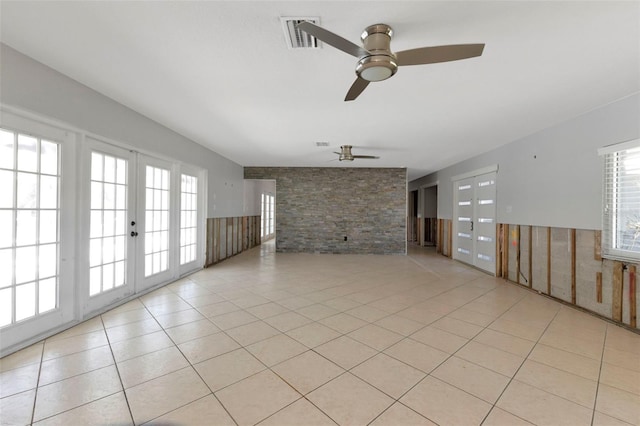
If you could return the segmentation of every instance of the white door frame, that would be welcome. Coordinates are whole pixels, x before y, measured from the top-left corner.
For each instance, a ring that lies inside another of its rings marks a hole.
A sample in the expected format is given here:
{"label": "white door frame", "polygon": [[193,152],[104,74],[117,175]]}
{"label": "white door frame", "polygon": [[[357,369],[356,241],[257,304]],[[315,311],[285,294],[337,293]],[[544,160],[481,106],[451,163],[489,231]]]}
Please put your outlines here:
{"label": "white door frame", "polygon": [[77,282],[75,274],[75,246],[76,242],[74,230],[76,226],[76,214],[77,210],[75,188],[77,169],[76,153],[77,149],[77,136],[74,132],[47,124],[33,118],[28,118],[3,110],[0,116],[1,120],[0,126],[13,131],[60,143],[60,150],[59,215],[58,222],[59,248],[57,309],[28,318],[0,329],[0,357],[9,352],[15,347],[28,342],[34,342],[51,331],[75,320],[78,315],[75,302],[77,293]]}
{"label": "white door frame", "polygon": [[[487,269],[487,260],[478,260],[478,242],[476,237],[478,221],[478,208],[476,198],[478,177],[495,173],[497,183],[498,164],[489,166],[451,177],[453,184],[453,213],[452,218],[453,246],[452,250],[453,258],[458,260],[462,260],[458,254],[458,240],[457,236],[459,231],[458,220],[458,192],[456,183],[466,179],[473,180],[473,201],[472,206],[473,215],[471,219],[474,224],[471,235],[473,239],[471,258],[468,263],[481,269],[495,276],[495,254],[496,236],[493,234],[493,268]],[[495,225],[497,217],[497,185],[496,187],[496,196],[494,201],[493,226],[495,235]]]}
{"label": "white door frame", "polygon": [[[0,331],[0,357],[61,331],[80,321],[154,288],[165,284],[181,276],[202,268],[204,264],[205,244],[205,226],[207,214],[207,171],[202,168],[182,164],[168,158],[174,176],[179,176],[180,170],[198,177],[198,229],[199,243],[197,260],[179,269],[178,253],[176,249],[173,272],[165,281],[155,283],[140,289],[134,276],[130,281],[132,289],[116,296],[116,292],[108,291],[110,297],[101,298],[101,302],[88,302],[90,207],[91,148],[103,144],[102,151],[108,154],[126,152],[133,158],[139,155],[138,150],[126,144],[106,138],[49,118],[0,103],[0,125],[10,130],[61,143],[60,156],[59,230],[58,308],[3,327]],[[129,167],[131,178],[129,182],[130,188],[138,188],[136,172],[137,161],[130,160]],[[128,252],[136,254],[137,241]],[[174,224],[173,229],[177,234],[179,227]],[[129,190],[129,198],[133,197],[134,191]],[[129,206],[135,206],[135,201],[130,201]],[[131,267],[132,273],[140,269]],[[171,238],[178,239],[178,234]],[[179,209],[179,201],[175,205]]]}
{"label": "white door frame", "polygon": [[[87,214],[80,214],[78,234],[78,247],[82,248],[78,254],[78,261],[80,282],[85,283],[78,291],[81,312],[83,316],[99,310],[131,295],[135,292],[135,279],[136,239],[128,235],[131,229],[129,225],[135,217],[137,180],[136,171],[136,154],[130,151],[92,137],[85,137],[82,146],[81,160],[83,182],[80,186],[81,201],[80,206],[81,211]],[[127,226],[126,263],[127,267],[125,273],[127,283],[124,285],[90,297],[88,283],[90,282],[89,269],[90,261],[89,257],[91,196],[91,160],[93,152],[102,153],[127,160],[127,211],[126,218]]]}
{"label": "white door frame", "polygon": [[[198,179],[197,214],[197,234],[201,237],[197,239],[196,257],[194,261],[180,265],[179,262],[179,250],[178,253],[178,264],[179,276],[183,276],[202,268],[205,262],[206,238],[204,237],[205,233],[206,214],[207,170],[198,168],[180,163],[179,169],[179,173],[176,173],[176,178],[179,185],[182,174],[194,176]],[[179,235],[181,223],[179,219],[177,229],[178,246],[180,244]],[[179,196],[178,203],[178,212],[181,208],[181,201]]]}

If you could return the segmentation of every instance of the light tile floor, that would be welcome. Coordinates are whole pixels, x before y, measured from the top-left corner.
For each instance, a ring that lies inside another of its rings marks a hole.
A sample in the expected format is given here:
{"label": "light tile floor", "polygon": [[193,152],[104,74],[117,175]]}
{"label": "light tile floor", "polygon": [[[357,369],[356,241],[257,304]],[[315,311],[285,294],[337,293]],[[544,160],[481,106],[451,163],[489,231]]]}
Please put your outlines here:
{"label": "light tile floor", "polygon": [[275,254],[271,242],[141,297],[46,340],[0,360],[0,420],[1,424],[76,425],[100,424],[317,425],[601,425],[640,424],[640,335],[434,254],[433,250],[412,247],[409,256]]}

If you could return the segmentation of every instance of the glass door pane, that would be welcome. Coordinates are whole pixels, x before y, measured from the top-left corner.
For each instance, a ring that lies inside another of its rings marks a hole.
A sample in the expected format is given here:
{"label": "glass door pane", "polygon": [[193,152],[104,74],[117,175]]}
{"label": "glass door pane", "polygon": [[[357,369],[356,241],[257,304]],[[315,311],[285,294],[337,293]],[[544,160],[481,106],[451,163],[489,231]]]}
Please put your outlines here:
{"label": "glass door pane", "polygon": [[135,238],[129,234],[133,229],[130,222],[135,219],[135,209],[131,208],[135,194],[131,187],[135,170],[134,154],[129,151],[91,138],[87,138],[83,159],[87,167],[87,171],[84,177],[86,198],[83,208],[85,215],[83,219],[85,226],[83,236],[83,248],[88,253],[84,279],[81,290],[83,314],[90,313],[103,308],[127,296],[133,292],[135,265],[135,255]]}
{"label": "glass door pane", "polygon": [[75,139],[73,133],[3,110],[0,116],[0,357],[11,352],[36,336],[42,335],[73,320],[74,316],[75,277],[73,261],[63,261],[63,259],[73,259],[75,251],[73,229],[76,198],[74,194],[76,180],[74,158]]}
{"label": "glass door pane", "polygon": [[89,295],[94,296],[124,286],[127,282],[126,272],[127,268],[127,229],[128,163],[126,159],[94,151],[91,155],[91,179],[90,244]]}
{"label": "glass door pane", "polygon": [[496,214],[496,182],[497,174],[494,172],[475,177],[475,196],[476,208],[475,217],[476,229],[475,260],[474,265],[492,274],[496,273],[495,272],[496,228],[495,222]]}
{"label": "glass door pane", "polygon": [[173,199],[172,164],[164,161],[139,154],[138,169],[138,222],[137,226],[138,238],[138,278],[136,292],[177,277],[177,247],[172,246],[176,240],[172,234],[176,228],[172,227],[172,221],[176,220],[171,212],[179,212],[179,204]]}
{"label": "glass door pane", "polygon": [[474,230],[474,178],[459,180],[454,182],[454,233],[455,249],[453,253],[453,258],[468,263],[473,264]]}
{"label": "glass door pane", "polygon": [[60,272],[59,235],[60,201],[60,143],[6,129],[0,129],[0,225],[0,311],[0,327],[8,326],[57,309],[59,305],[58,301]]}
{"label": "glass door pane", "polygon": [[146,200],[145,207],[145,225],[144,238],[145,242],[144,251],[144,276],[147,277],[169,270],[169,180],[170,174],[169,170],[147,165],[145,169],[146,174],[145,185]]}
{"label": "glass door pane", "polygon": [[181,187],[180,224],[180,265],[184,265],[195,261],[197,257],[198,225],[197,215],[198,211],[198,177],[182,174],[181,177]]}

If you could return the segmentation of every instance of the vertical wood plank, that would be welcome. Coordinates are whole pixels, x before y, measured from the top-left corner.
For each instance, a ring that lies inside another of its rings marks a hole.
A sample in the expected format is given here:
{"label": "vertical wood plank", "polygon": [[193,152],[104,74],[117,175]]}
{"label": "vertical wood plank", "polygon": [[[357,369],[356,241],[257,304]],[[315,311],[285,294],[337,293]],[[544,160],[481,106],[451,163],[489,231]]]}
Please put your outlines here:
{"label": "vertical wood plank", "polygon": [[597,273],[596,271],[596,295],[597,303],[602,303],[602,272],[598,271]]}
{"label": "vertical wood plank", "polygon": [[570,243],[571,265],[571,303],[576,304],[576,229],[570,229]]}
{"label": "vertical wood plank", "polygon": [[247,216],[243,217],[243,250],[245,250],[249,248],[248,239],[249,234],[248,229],[248,225],[249,221]]}
{"label": "vertical wood plank", "polygon": [[226,219],[227,228],[226,235],[226,254],[225,258],[230,258],[233,254],[233,218],[229,217],[227,218]]}
{"label": "vertical wood plank", "polygon": [[602,260],[601,251],[601,232],[600,230],[596,230],[595,232],[594,230],[594,240],[595,238],[594,245],[594,259],[597,260],[601,261]]}
{"label": "vertical wood plank", "polygon": [[236,253],[238,253],[242,252],[242,228],[241,230],[242,219],[241,217],[237,217],[235,222],[236,228]]}
{"label": "vertical wood plank", "polygon": [[452,237],[453,239],[452,230],[452,220],[451,220],[449,221],[448,222],[448,257],[451,258],[452,258],[453,251],[452,248]]}
{"label": "vertical wood plank", "polygon": [[613,269],[613,277],[612,300],[612,319],[616,321],[622,321],[622,313],[623,291],[623,266],[622,262],[614,262]]}
{"label": "vertical wood plank", "polygon": [[503,227],[504,242],[503,253],[503,278],[508,280],[509,260],[509,224],[504,224]]}
{"label": "vertical wood plank", "polygon": [[437,227],[436,248],[436,253],[441,254],[442,252],[442,219],[437,219]]}
{"label": "vertical wood plank", "polygon": [[528,264],[529,276],[529,280],[528,284],[529,288],[532,288],[533,282],[533,243],[532,245],[533,237],[533,226],[529,225],[528,246]]}
{"label": "vertical wood plank", "polygon": [[495,267],[496,265],[495,274],[496,277],[502,277],[502,272],[501,251],[503,242],[502,241],[502,224],[496,223],[496,239],[495,262]]}
{"label": "vertical wood plank", "polygon": [[519,285],[520,283],[521,267],[520,263],[521,261],[520,240],[521,241],[520,237],[521,225],[517,225],[516,228],[516,281]]}
{"label": "vertical wood plank", "polygon": [[236,219],[237,218],[234,217],[230,218],[231,234],[230,233],[231,241],[230,256],[231,256],[235,255],[235,251],[236,247],[235,248],[236,238]]}
{"label": "vertical wood plank", "polygon": [[630,318],[630,325],[633,329],[637,327],[637,316],[636,312],[637,308],[636,297],[636,265],[629,265],[629,296]]}
{"label": "vertical wood plank", "polygon": [[217,218],[215,219],[216,223],[216,233],[217,237],[216,252],[216,257],[215,261],[217,262],[220,260],[221,248],[220,227],[220,220],[221,219]]}
{"label": "vertical wood plank", "polygon": [[210,257],[212,248],[211,241],[210,236],[211,238],[211,223],[210,219],[206,219],[205,243],[205,263],[204,267],[210,266],[211,262]]}
{"label": "vertical wood plank", "polygon": [[551,296],[551,227],[547,227],[547,294]]}

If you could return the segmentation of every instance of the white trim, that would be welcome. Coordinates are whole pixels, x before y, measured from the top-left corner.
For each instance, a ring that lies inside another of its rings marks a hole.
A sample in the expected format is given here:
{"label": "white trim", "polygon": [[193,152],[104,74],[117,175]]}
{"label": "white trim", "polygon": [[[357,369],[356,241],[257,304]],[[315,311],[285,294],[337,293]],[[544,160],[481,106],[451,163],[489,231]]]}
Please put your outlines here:
{"label": "white trim", "polygon": [[494,164],[489,166],[472,171],[456,175],[451,177],[451,182],[464,179],[481,175],[493,172],[497,173],[499,168],[498,164]]}
{"label": "white trim", "polygon": [[439,181],[437,180],[423,185],[421,185],[417,188],[419,189],[424,189],[439,185]]}
{"label": "white trim", "polygon": [[601,156],[608,154],[614,153],[616,152],[640,147],[640,139],[633,139],[635,140],[630,140],[602,147],[598,149],[598,155]]}

